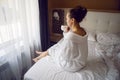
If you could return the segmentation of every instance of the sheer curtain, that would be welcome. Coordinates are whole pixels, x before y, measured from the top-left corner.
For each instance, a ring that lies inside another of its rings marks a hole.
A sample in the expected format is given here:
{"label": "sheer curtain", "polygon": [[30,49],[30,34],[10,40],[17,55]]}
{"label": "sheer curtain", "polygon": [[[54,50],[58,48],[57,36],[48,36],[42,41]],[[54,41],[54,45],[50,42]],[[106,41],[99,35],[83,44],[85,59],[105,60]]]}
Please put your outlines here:
{"label": "sheer curtain", "polygon": [[23,74],[31,67],[32,63],[32,59],[34,56],[35,49],[36,50],[41,50],[40,36],[39,21],[39,13],[38,4],[38,0],[0,0],[0,80],[21,80]]}

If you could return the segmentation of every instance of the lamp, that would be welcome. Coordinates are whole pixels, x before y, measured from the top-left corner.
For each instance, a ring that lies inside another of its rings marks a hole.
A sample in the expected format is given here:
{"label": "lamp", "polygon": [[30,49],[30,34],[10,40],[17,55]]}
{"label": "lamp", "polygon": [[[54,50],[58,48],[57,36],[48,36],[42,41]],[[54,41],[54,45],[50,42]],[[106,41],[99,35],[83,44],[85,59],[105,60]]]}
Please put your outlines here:
{"label": "lamp", "polygon": [[59,20],[59,16],[58,12],[54,12],[53,17],[57,20]]}

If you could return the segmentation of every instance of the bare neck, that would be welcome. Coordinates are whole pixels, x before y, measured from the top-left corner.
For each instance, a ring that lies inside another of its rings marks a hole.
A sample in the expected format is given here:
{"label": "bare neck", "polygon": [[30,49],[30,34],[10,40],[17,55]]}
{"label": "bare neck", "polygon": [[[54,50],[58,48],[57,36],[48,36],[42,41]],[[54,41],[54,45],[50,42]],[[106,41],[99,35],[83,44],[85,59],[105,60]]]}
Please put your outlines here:
{"label": "bare neck", "polygon": [[81,36],[87,35],[86,34],[86,32],[82,27],[81,28],[79,24],[76,24],[71,27],[71,31]]}

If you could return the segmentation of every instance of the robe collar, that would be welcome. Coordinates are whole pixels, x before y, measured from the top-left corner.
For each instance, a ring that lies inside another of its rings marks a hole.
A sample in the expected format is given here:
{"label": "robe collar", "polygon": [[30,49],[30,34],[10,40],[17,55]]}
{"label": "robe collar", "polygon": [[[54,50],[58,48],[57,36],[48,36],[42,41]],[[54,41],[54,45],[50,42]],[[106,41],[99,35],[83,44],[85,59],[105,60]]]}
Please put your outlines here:
{"label": "robe collar", "polygon": [[64,33],[64,39],[68,39],[74,42],[80,43],[87,39],[88,35],[86,32],[86,35],[82,36],[79,35],[71,31],[68,31],[70,32]]}

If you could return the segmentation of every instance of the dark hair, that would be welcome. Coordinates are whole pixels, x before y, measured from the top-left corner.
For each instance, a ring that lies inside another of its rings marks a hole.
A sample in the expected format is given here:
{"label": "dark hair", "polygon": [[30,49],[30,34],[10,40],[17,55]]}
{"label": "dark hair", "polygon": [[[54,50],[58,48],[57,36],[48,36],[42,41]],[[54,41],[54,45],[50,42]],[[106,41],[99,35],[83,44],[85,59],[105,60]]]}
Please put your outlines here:
{"label": "dark hair", "polygon": [[81,6],[78,6],[74,8],[69,11],[70,15],[69,13],[70,18],[74,18],[77,22],[81,22],[86,15],[87,13],[87,9],[86,8]]}

